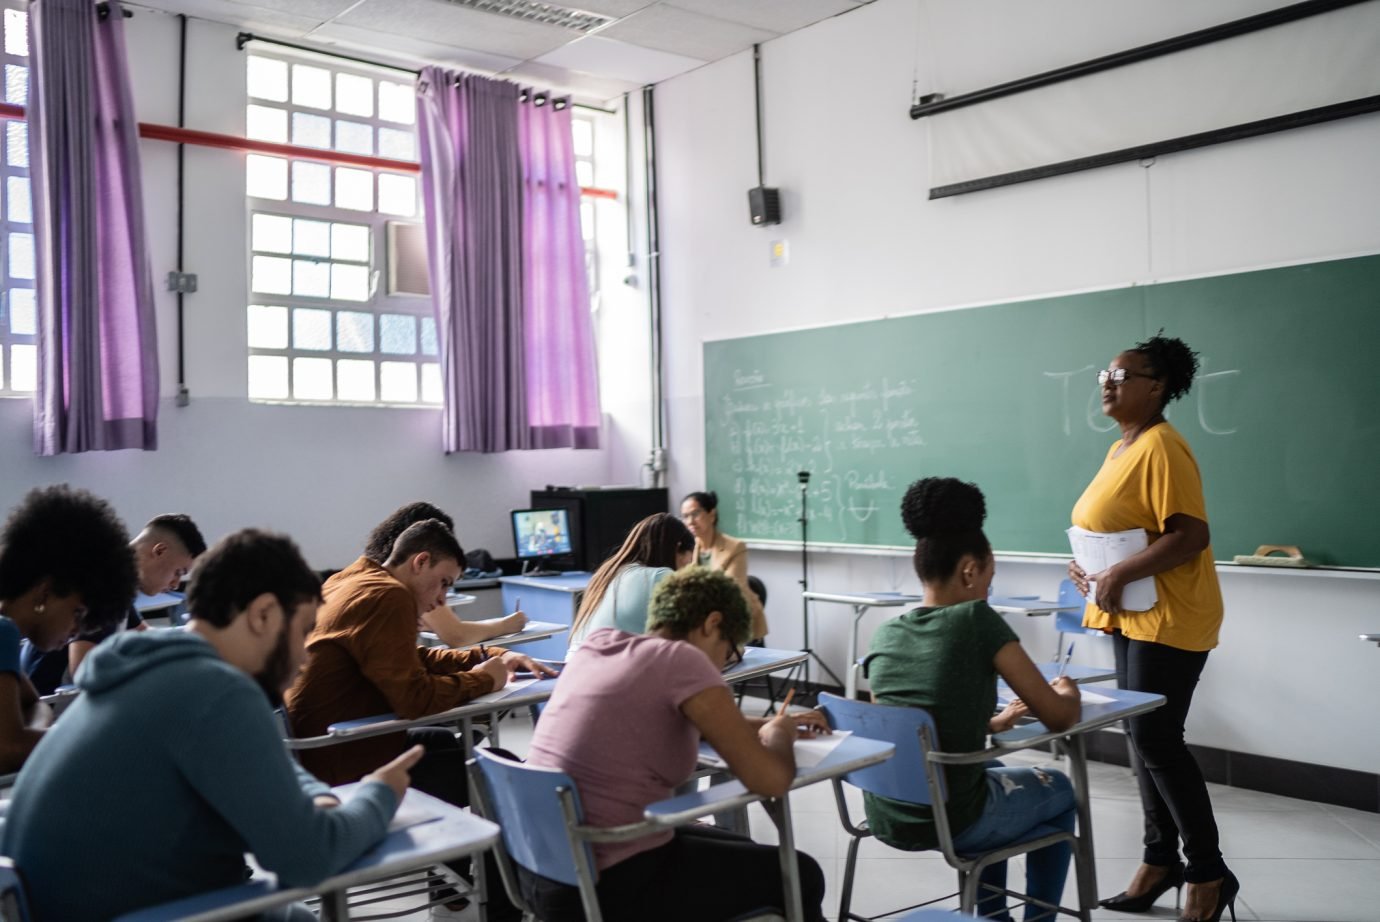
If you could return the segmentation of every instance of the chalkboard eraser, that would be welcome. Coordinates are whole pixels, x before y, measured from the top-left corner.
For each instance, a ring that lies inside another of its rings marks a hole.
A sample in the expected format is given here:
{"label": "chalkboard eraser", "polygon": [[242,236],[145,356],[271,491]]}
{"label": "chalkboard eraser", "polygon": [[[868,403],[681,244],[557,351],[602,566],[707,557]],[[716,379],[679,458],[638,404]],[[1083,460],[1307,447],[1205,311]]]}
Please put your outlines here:
{"label": "chalkboard eraser", "polygon": [[1266,545],[1258,547],[1254,554],[1234,556],[1234,563],[1245,566],[1308,568],[1314,565],[1304,557],[1298,546]]}

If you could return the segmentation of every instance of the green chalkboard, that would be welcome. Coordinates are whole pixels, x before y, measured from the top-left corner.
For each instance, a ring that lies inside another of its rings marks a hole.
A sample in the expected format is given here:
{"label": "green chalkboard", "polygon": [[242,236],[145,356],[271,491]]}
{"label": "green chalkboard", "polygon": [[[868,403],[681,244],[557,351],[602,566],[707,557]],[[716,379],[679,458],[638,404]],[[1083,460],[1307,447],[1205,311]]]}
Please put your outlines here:
{"label": "green chalkboard", "polygon": [[1203,472],[1215,557],[1226,560],[1265,544],[1295,544],[1320,565],[1380,568],[1380,255],[1206,278],[947,311],[705,343],[706,481],[720,496],[722,529],[740,538],[791,541],[799,539],[800,469],[812,472],[807,494],[811,542],[869,546],[911,546],[898,516],[899,501],[910,481],[943,474],[976,481],[988,495],[988,534],[998,551],[1065,553],[1069,511],[1117,436],[1113,422],[1102,416],[1094,374],[1123,349],[1163,328],[1201,352],[1203,369],[1191,394],[1171,407],[1167,417],[1189,440]]}

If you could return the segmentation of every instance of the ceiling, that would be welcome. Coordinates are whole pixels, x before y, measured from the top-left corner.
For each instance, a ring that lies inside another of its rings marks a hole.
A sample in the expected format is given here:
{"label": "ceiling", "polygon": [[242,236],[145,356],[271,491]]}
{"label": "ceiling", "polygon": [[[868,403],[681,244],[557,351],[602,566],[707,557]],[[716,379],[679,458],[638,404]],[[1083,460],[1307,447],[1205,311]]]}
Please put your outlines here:
{"label": "ceiling", "polygon": [[[136,0],[126,4],[226,23],[257,34],[415,67],[429,63],[530,82],[572,93],[584,101],[603,101],[694,69],[821,20],[857,8],[870,0],[574,0],[567,4],[528,3],[532,7],[551,6],[599,15],[610,20],[586,32],[481,10],[449,0]],[[461,0],[480,6],[487,0]]]}

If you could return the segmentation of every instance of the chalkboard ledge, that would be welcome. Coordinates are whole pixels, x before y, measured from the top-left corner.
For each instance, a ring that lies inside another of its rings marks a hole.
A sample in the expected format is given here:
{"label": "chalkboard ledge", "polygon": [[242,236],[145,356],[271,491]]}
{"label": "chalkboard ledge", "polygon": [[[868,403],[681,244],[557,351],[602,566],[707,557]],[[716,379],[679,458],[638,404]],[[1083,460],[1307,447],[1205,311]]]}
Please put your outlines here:
{"label": "chalkboard ledge", "polygon": [[[1219,574],[1278,577],[1303,577],[1345,579],[1380,580],[1380,569],[1323,567],[1305,568],[1277,568],[1240,565],[1230,561],[1215,561]],[[871,546],[818,542],[809,542],[809,551],[816,552],[881,557],[911,557],[914,547],[892,546]],[[1024,553],[996,551],[995,556],[998,563],[1035,564],[1047,564],[1065,567],[1071,555],[1040,553]],[[799,554],[801,547],[800,541],[749,540],[745,541],[750,550]]]}

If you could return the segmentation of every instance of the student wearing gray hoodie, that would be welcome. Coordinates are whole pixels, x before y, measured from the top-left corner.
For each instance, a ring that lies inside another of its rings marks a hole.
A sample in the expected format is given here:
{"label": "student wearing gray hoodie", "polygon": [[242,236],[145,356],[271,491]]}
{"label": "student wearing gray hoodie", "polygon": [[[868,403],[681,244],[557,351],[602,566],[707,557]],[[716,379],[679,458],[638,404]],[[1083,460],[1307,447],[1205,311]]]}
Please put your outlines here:
{"label": "student wearing gray hoodie", "polygon": [[287,885],[307,885],[341,870],[381,838],[408,784],[408,770],[422,754],[418,746],[363,779],[361,786],[344,805],[288,757],[272,708],[299,669],[319,599],[319,583],[289,538],[247,529],[223,539],[196,565],[187,599],[192,616],[187,630],[126,633],[93,650],[75,677],[83,693],[37,747],[17,780],[0,850],[14,859],[25,877],[33,920],[99,919],[242,882],[245,851]]}

